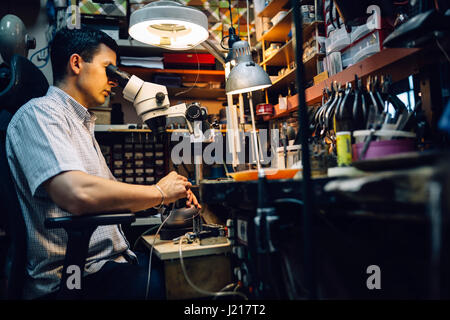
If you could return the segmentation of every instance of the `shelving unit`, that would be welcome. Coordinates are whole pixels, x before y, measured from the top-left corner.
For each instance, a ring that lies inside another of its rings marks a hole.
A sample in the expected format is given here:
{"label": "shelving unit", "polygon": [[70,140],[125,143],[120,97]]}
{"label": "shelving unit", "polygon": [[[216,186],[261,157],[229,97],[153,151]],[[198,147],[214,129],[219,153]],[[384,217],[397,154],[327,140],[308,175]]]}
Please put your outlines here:
{"label": "shelving unit", "polygon": [[273,0],[269,2],[269,3],[262,11],[258,13],[258,17],[272,17],[289,4],[290,0]]}
{"label": "shelving unit", "polygon": [[[295,82],[296,70],[295,62],[294,43],[295,40],[291,38],[291,31],[293,20],[293,9],[290,9],[290,5],[289,1],[281,0],[272,0],[258,15],[258,17],[272,18],[282,9],[289,10],[285,16],[276,24],[264,33],[262,35],[260,40],[262,45],[263,60],[260,64],[269,75],[274,76],[273,72],[285,71],[272,80],[272,86],[266,89],[266,102],[269,103],[269,94],[276,92],[289,87]],[[320,52],[317,40],[315,43],[315,54],[304,61],[305,71],[305,79],[312,80],[314,76],[319,73],[319,61],[325,56]],[[323,21],[317,20],[303,26],[303,37],[306,41],[312,37],[318,38],[320,27]],[[275,52],[268,57],[267,54],[270,43],[282,43],[283,45]]]}
{"label": "shelving unit", "polygon": [[[335,81],[342,83],[353,82],[356,74],[360,79],[364,79],[370,75],[379,75],[389,73],[392,77],[393,81],[397,81],[403,79],[409,75],[415,73],[417,69],[426,64],[431,62],[430,56],[426,59],[427,54],[424,49],[384,49],[378,53],[352,66],[316,85],[305,90],[305,99],[308,106],[320,103],[322,97],[323,89]],[[298,110],[298,95],[288,97],[288,104],[291,108],[278,114],[271,116],[265,116],[264,121],[273,120],[288,116],[294,111]]]}
{"label": "shelving unit", "polygon": [[286,65],[286,61],[293,61],[294,57],[293,46],[293,42],[294,41],[290,40],[285,44],[276,52],[270,56],[264,59],[261,65],[280,66],[284,66]]}
{"label": "shelving unit", "polygon": [[280,21],[266,32],[262,34],[261,39],[261,41],[274,42],[284,42],[288,40],[289,39],[288,35],[291,30],[292,22],[292,14],[293,10],[292,9],[288,11],[288,12]]}
{"label": "shelving unit", "polygon": [[182,82],[187,82],[201,84],[205,84],[210,82],[221,83],[220,88],[210,88],[209,85],[195,87],[188,86],[177,88],[167,87],[169,95],[175,98],[214,99],[225,97],[225,90],[223,89],[225,81],[225,72],[221,70],[213,70],[169,69],[153,69],[137,67],[121,66],[120,68],[128,73],[133,74],[146,81],[152,81],[153,76],[156,74],[164,74],[179,75]]}

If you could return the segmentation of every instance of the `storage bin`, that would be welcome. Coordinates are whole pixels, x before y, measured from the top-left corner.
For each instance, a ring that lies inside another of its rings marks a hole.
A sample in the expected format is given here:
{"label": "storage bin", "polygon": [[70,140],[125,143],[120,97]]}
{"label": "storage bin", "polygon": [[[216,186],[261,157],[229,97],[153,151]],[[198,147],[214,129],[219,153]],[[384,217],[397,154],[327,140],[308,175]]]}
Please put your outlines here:
{"label": "storage bin", "polygon": [[360,159],[360,155],[364,147],[364,142],[353,144],[352,149],[353,157],[353,161],[360,160],[374,159],[390,155],[414,151],[415,149],[415,139],[397,139],[399,140],[394,140],[372,141],[370,144],[363,159]]}

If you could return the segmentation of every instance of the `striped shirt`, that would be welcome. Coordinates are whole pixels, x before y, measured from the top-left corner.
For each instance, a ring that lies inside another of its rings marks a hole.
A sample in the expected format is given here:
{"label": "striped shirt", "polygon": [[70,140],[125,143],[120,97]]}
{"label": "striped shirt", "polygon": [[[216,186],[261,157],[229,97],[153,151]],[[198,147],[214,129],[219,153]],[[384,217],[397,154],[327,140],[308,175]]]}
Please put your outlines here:
{"label": "striped shirt", "polygon": [[[8,127],[6,145],[8,161],[25,221],[27,234],[27,277],[23,294],[24,298],[31,299],[56,291],[59,287],[67,241],[66,232],[62,229],[47,229],[44,225],[45,218],[72,215],[58,206],[51,200],[42,183],[62,172],[74,170],[109,179],[114,178],[106,163],[94,135],[95,115],[89,111],[61,89],[51,86],[45,96],[31,100],[20,108],[13,117]],[[135,256],[129,249],[129,245],[119,225],[112,226],[99,226],[91,236],[84,274],[96,273],[108,260],[126,262],[125,256],[134,260]]]}

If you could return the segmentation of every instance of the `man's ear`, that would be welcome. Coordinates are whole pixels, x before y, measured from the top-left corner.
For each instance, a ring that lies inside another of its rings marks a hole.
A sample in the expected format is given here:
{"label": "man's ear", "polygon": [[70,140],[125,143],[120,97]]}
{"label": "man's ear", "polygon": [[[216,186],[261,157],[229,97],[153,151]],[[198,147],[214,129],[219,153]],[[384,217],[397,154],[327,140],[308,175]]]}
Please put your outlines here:
{"label": "man's ear", "polygon": [[80,55],[78,54],[73,54],[70,56],[69,63],[69,67],[72,72],[77,75],[79,74],[82,67],[82,59]]}

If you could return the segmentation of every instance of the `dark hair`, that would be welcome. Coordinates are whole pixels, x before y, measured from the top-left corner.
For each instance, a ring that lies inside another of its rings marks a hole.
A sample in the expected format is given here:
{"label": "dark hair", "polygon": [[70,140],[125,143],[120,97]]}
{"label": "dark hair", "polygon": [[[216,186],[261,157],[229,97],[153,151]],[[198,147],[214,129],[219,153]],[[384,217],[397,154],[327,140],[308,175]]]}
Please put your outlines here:
{"label": "dark hair", "polygon": [[79,29],[72,29],[64,28],[58,31],[52,41],[50,46],[50,50],[52,65],[53,76],[55,84],[63,80],[66,75],[66,68],[71,55],[77,53],[87,62],[91,62],[101,43],[107,46],[118,55],[118,46],[114,39],[102,31],[86,27],[83,27]]}

